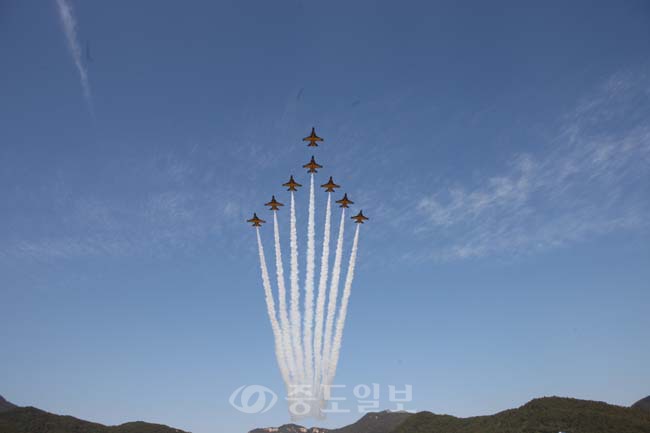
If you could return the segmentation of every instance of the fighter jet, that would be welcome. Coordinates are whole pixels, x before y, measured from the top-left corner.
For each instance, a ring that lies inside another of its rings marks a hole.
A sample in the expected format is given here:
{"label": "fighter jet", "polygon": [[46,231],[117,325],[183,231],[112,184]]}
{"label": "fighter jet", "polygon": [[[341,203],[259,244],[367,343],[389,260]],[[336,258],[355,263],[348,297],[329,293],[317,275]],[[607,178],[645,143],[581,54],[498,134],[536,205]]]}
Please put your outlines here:
{"label": "fighter jet", "polygon": [[314,157],[315,156],[312,156],[310,162],[304,165],[303,164],[303,168],[307,168],[308,169],[308,173],[316,173],[318,168],[319,169],[323,167],[322,166],[316,163]]}
{"label": "fighter jet", "polygon": [[311,134],[307,137],[306,137],[301,140],[309,142],[308,147],[316,147],[318,146],[317,142],[321,142],[325,140],[317,136],[315,132],[315,128],[312,128]]}
{"label": "fighter jet", "polygon": [[334,183],[332,178],[330,175],[329,181],[325,184],[321,185],[321,187],[325,188],[325,191],[328,192],[334,192],[335,187],[336,188],[340,188],[340,186]]}
{"label": "fighter jet", "polygon": [[292,175],[290,176],[290,180],[286,183],[281,186],[283,186],[288,187],[287,191],[297,191],[297,187],[301,187],[302,185],[296,182],[295,181]]}
{"label": "fighter jet", "polygon": [[361,210],[358,214],[350,218],[355,220],[355,223],[359,224],[363,224],[364,222],[364,220],[368,220],[368,218],[363,215],[362,211]]}
{"label": "fighter jet", "polygon": [[260,219],[254,212],[253,218],[252,218],[246,221],[249,223],[252,223],[252,226],[255,227],[261,227],[261,224],[265,223],[267,221]]}
{"label": "fighter jet", "polygon": [[276,201],[276,200],[273,194],[271,201],[265,204],[265,206],[270,206],[270,210],[275,211],[279,210],[279,207],[284,205],[281,203]]}
{"label": "fighter jet", "polygon": [[341,200],[337,200],[336,203],[339,203],[341,208],[346,208],[350,207],[347,205],[351,204],[354,204],[354,202],[348,199],[347,194],[346,192]]}

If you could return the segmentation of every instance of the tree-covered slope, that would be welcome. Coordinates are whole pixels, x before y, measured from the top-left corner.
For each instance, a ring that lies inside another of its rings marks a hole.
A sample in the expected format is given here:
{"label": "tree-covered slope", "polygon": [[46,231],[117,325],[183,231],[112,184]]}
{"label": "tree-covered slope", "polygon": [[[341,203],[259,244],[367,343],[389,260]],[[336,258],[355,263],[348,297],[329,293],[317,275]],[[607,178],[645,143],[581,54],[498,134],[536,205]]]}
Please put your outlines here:
{"label": "tree-covered slope", "polygon": [[162,425],[142,422],[131,422],[116,426],[106,426],[72,417],[52,414],[33,407],[19,407],[0,413],[0,433],[186,433],[181,430]]}
{"label": "tree-covered slope", "polygon": [[554,397],[549,397],[534,400],[516,409],[507,410],[493,415],[467,418],[458,418],[446,415],[437,415],[427,412],[422,412],[410,417],[393,431],[393,433],[556,433],[560,432],[577,433],[650,433],[650,415],[636,409],[615,406],[600,402]]}

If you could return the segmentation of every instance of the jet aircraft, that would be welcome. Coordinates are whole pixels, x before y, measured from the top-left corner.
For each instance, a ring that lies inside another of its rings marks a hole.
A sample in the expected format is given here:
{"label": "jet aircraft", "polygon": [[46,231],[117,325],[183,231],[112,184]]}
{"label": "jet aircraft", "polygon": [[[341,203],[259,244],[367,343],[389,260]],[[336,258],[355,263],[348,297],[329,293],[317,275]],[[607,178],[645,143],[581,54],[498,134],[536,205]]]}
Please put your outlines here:
{"label": "jet aircraft", "polygon": [[290,179],[286,184],[285,182],[282,186],[288,187],[287,191],[297,191],[297,187],[301,187],[302,185],[296,182],[295,181],[292,175],[291,174]]}
{"label": "jet aircraft", "polygon": [[314,157],[315,156],[312,156],[310,162],[304,165],[303,164],[303,168],[307,168],[308,169],[308,173],[316,173],[318,168],[319,169],[323,167],[322,166],[316,163]]}
{"label": "jet aircraft", "polygon": [[267,221],[260,219],[254,212],[253,218],[252,218],[246,221],[249,223],[252,223],[252,226],[255,227],[261,227],[261,224],[265,223]]}
{"label": "jet aircraft", "polygon": [[283,204],[277,201],[276,200],[274,194],[271,201],[265,204],[265,206],[270,206],[270,210],[275,211],[279,210],[279,207],[284,206]]}
{"label": "jet aircraft", "polygon": [[325,140],[317,136],[315,132],[315,128],[312,128],[311,134],[301,140],[309,142],[308,147],[316,147],[318,146],[317,142],[321,142]]}
{"label": "jet aircraft", "polygon": [[329,181],[321,186],[321,187],[325,188],[325,191],[328,192],[334,192],[335,187],[336,188],[340,188],[340,185],[335,184],[333,181],[332,176],[330,176]]}
{"label": "jet aircraft", "polygon": [[350,218],[355,220],[355,223],[359,224],[363,224],[364,222],[364,220],[368,220],[368,218],[363,215],[362,211],[361,210],[358,214]]}
{"label": "jet aircraft", "polygon": [[342,199],[336,201],[336,203],[339,203],[341,208],[348,208],[350,204],[354,204],[354,202],[348,199],[347,194],[348,193],[345,193]]}

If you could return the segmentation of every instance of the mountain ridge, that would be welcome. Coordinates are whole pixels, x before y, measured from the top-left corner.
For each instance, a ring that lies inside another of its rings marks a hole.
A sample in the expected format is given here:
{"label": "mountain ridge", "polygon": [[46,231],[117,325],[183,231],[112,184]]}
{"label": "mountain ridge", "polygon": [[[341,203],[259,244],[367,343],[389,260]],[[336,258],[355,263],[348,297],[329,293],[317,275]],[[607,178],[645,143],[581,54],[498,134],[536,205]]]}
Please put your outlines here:
{"label": "mountain ridge", "polygon": [[119,425],[109,426],[76,418],[72,416],[53,414],[31,406],[19,407],[0,397],[0,433],[7,433],[190,433],[179,429],[160,424],[149,423],[141,421],[128,422]]}
{"label": "mountain ridge", "polygon": [[534,399],[517,408],[504,410],[495,414],[463,418],[429,412],[408,413],[402,412],[373,412],[365,415],[355,423],[336,429],[329,430],[316,427],[307,428],[293,424],[274,428],[255,429],[248,433],[556,433],[566,431],[573,433],[650,433],[650,413],[634,408],[613,405],[603,402],[552,396]]}
{"label": "mountain ridge", "polygon": [[639,409],[647,411],[650,411],[650,396],[648,396],[638,401],[631,406],[633,408]]}
{"label": "mountain ridge", "polygon": [[10,410],[19,407],[8,401],[2,396],[0,394],[0,413]]}
{"label": "mountain ridge", "polygon": [[[560,432],[583,433],[650,433],[650,397],[641,399],[630,407],[617,406],[602,402],[552,396],[534,399],[517,408],[504,410],[495,414],[463,418],[426,412],[413,413],[384,411],[367,413],[354,423],[337,429],[328,429],[316,427],[307,428],[296,424],[286,424],[277,428],[261,428],[252,430],[248,433],[556,433]],[[19,407],[0,396],[0,433],[188,433],[182,430],[164,425],[138,421],[109,426],[64,415],[56,415],[31,406]]]}
{"label": "mountain ridge", "polygon": [[421,412],[408,419],[391,433],[427,433],[431,432],[460,433],[554,433],[566,431],[573,433],[650,433],[650,415],[631,408],[613,405],[602,402],[552,396],[534,399],[517,408],[505,410],[491,415],[463,418],[459,418],[448,415],[437,415],[430,412]]}

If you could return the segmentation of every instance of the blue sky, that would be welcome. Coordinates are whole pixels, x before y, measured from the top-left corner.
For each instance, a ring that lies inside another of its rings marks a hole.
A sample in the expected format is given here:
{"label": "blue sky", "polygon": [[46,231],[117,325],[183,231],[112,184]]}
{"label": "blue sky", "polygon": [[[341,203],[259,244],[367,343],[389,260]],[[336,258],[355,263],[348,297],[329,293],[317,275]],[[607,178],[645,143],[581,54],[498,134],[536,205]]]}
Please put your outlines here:
{"label": "blue sky", "polygon": [[[327,142],[316,150],[324,178],[332,174],[371,219],[364,228],[337,383],[414,384],[414,409],[465,416],[496,412],[544,395],[562,395],[627,405],[649,394],[650,216],[650,8],[646,2],[435,2],[118,2],[0,2],[0,120],[0,190],[3,195],[0,231],[0,393],[13,402],[110,424],[142,419],[196,432],[241,431],[288,421],[284,404],[263,415],[242,415],[228,405],[228,395],[244,383],[281,389],[261,287],[253,231],[242,222],[253,210],[270,217],[261,205],[273,194],[288,200],[280,185],[292,173],[307,181],[300,168],[312,154],[300,140],[314,125]],[[322,426],[339,426],[359,417],[353,414],[331,416]],[[262,232],[270,250],[270,226]]]}

